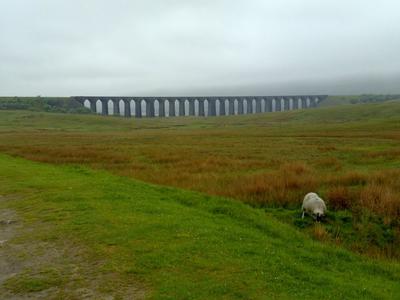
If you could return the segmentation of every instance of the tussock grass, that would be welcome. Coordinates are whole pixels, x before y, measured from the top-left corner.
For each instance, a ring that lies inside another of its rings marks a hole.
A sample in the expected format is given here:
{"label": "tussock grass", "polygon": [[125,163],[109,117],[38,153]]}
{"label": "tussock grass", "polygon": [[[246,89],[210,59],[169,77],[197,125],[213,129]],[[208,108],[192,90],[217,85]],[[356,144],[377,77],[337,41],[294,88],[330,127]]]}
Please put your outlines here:
{"label": "tussock grass", "polygon": [[295,162],[290,164],[288,163],[282,164],[278,171],[273,171],[266,173],[252,175],[240,179],[231,186],[231,192],[230,197],[242,199],[258,206],[272,205],[276,205],[285,207],[299,204],[299,200],[309,191],[315,190],[317,187],[317,183],[315,175],[309,167],[302,163]]}
{"label": "tussock grass", "polygon": [[329,235],[324,226],[323,227],[320,223],[316,223],[313,227],[312,234],[314,238],[320,241],[324,241],[322,242],[329,240]]}
{"label": "tussock grass", "polygon": [[333,186],[329,188],[326,194],[327,202],[328,204],[329,202],[329,207],[334,210],[339,210],[350,209],[354,203],[354,199],[356,198],[354,194],[347,186],[339,185],[337,186]]}
{"label": "tussock grass", "polygon": [[362,189],[360,195],[360,206],[378,214],[382,216],[385,221],[385,223],[389,223],[393,221],[398,221],[400,217],[400,193],[395,191],[387,186],[378,185],[372,184]]}

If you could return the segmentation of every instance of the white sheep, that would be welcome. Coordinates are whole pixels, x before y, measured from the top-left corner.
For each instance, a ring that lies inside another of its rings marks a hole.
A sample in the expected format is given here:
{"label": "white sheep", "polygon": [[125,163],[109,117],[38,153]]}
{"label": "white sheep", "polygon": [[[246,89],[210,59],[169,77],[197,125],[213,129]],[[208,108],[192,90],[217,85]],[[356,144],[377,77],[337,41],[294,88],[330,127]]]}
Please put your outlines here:
{"label": "white sheep", "polygon": [[308,193],[304,198],[302,206],[302,218],[304,218],[305,213],[309,214],[310,215],[318,222],[325,216],[327,208],[323,200],[315,193]]}

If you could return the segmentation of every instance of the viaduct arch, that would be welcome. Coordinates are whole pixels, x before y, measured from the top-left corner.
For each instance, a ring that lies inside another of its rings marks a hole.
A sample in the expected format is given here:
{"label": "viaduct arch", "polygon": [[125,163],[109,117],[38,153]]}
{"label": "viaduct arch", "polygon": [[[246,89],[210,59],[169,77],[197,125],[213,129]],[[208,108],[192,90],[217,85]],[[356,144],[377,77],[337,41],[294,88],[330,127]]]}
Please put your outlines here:
{"label": "viaduct arch", "polygon": [[186,97],[124,97],[92,96],[79,96],[71,97],[92,111],[104,115],[114,115],[139,118],[144,117],[163,117],[186,116],[218,116],[251,114],[282,111],[313,108],[328,97],[327,95],[302,95],[294,96],[238,96]]}

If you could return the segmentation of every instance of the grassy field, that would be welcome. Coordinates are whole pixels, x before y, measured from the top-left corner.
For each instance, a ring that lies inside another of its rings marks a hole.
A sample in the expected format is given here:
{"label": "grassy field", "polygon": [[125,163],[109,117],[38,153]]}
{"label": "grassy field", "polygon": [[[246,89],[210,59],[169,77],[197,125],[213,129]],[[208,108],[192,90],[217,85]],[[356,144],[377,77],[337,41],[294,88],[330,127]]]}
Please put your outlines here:
{"label": "grassy field", "polygon": [[[340,106],[278,113],[210,118],[131,119],[90,115],[59,114],[27,111],[0,111],[0,174],[0,218],[20,218],[22,224],[11,245],[2,248],[10,272],[15,275],[6,278],[0,292],[10,296],[50,293],[57,298],[80,299],[83,289],[91,286],[91,298],[104,298],[110,294],[123,299],[128,295],[163,299],[258,298],[358,298],[395,299],[399,295],[400,215],[400,101],[388,101],[381,103]],[[322,225],[300,217],[300,207],[304,193],[316,191],[326,200],[329,210],[328,217]],[[38,263],[31,266],[32,252]]]}
{"label": "grassy field", "polygon": [[[240,200],[257,207],[263,207],[271,214],[326,241],[342,244],[352,250],[375,257],[400,258],[400,103],[393,101],[384,103],[343,106],[268,114],[212,118],[128,119],[87,115],[70,115],[17,111],[0,111],[0,151],[40,162],[83,165],[157,184],[172,186]],[[326,199],[331,215],[322,231],[315,232],[311,224],[299,223],[296,219],[302,198],[308,191],[316,191]]]}
{"label": "grassy field", "polygon": [[[0,253],[14,244],[13,256],[16,264],[34,259],[34,263],[8,277],[0,288],[0,293],[6,297],[43,296],[48,291],[46,299],[80,299],[88,286],[92,286],[98,300],[110,297],[131,299],[133,295],[158,299],[299,299],[396,299],[400,294],[400,265],[396,262],[391,263],[374,260],[354,254],[335,245],[321,243],[290,226],[268,217],[262,209],[253,208],[240,202],[178,189],[153,185],[78,166],[56,166],[0,155],[0,211],[9,210],[17,212],[17,219],[28,229],[0,249]],[[57,259],[47,251],[52,248],[65,250],[65,254]],[[32,245],[45,244],[45,246],[32,252]]]}

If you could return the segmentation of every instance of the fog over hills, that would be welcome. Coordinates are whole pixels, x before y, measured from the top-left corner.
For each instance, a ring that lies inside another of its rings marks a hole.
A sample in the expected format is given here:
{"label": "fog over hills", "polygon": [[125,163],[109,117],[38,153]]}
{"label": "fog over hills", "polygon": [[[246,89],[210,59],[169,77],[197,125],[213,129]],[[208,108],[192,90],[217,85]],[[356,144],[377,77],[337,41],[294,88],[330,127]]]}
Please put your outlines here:
{"label": "fog over hills", "polygon": [[284,81],[273,83],[268,78],[263,82],[247,85],[225,86],[211,85],[206,88],[188,88],[182,87],[177,94],[173,89],[161,89],[148,93],[148,95],[174,95],[178,96],[191,95],[204,95],[208,96],[213,95],[297,95],[317,94],[340,95],[379,94],[398,94],[400,90],[400,75],[395,74],[389,75],[375,76],[371,74],[370,76],[358,77],[350,77],[306,80],[306,79],[294,81]]}
{"label": "fog over hills", "polygon": [[184,95],[317,94],[400,93],[400,24],[399,19],[400,3],[395,0],[369,1],[353,0],[347,1],[319,0],[245,1],[212,0],[196,1],[170,0],[137,1],[121,0],[110,1],[102,0],[69,1],[65,0],[1,0],[0,5],[0,95],[142,95]]}

